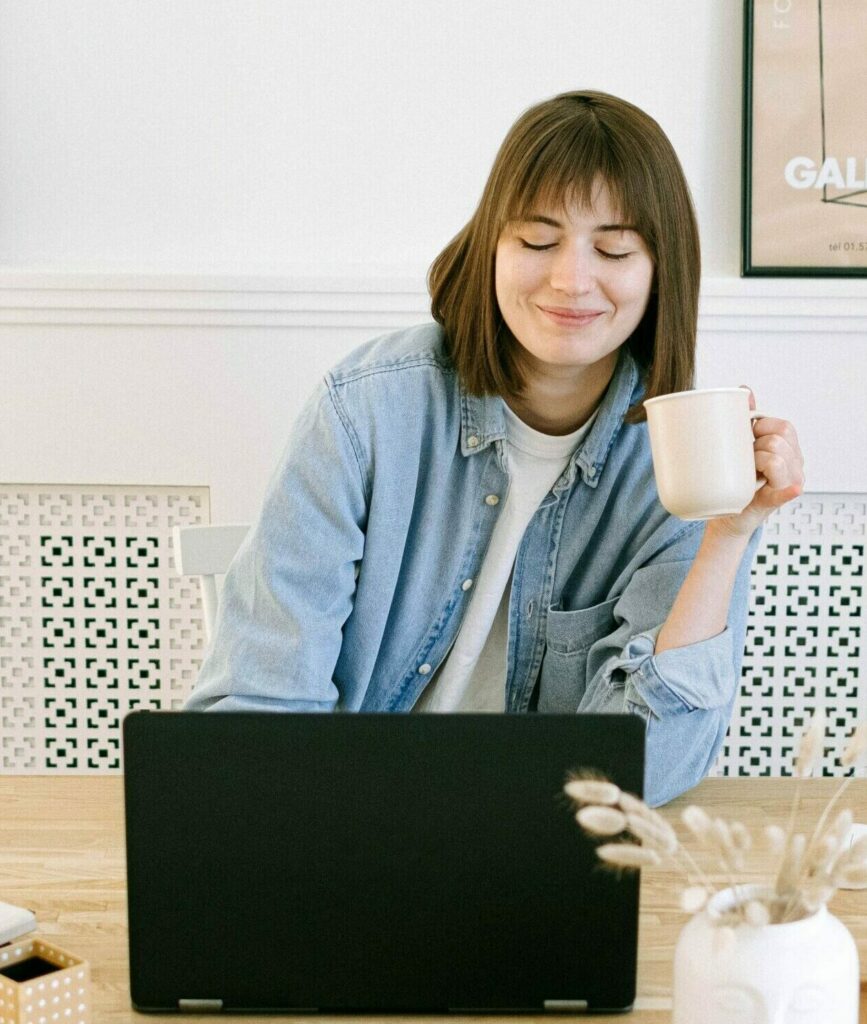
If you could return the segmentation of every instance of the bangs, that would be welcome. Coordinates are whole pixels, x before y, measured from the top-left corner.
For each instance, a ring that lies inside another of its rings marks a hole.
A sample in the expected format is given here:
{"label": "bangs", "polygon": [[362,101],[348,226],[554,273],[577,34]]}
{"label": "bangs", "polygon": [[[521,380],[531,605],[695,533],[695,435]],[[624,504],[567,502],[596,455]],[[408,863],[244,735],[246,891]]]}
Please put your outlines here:
{"label": "bangs", "polygon": [[641,159],[615,150],[601,125],[585,122],[570,133],[557,131],[542,139],[535,149],[522,152],[501,202],[499,232],[510,222],[524,219],[543,210],[565,214],[570,206],[589,210],[599,181],[607,186],[611,206],[619,222],[633,224],[653,250],[653,219],[639,199],[650,191],[641,170]]}

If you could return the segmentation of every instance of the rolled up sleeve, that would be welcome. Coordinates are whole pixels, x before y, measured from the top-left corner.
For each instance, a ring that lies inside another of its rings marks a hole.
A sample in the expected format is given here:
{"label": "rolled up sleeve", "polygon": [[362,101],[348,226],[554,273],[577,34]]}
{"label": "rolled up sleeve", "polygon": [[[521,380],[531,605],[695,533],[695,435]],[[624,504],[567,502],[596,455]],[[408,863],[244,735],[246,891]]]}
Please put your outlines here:
{"label": "rolled up sleeve", "polygon": [[624,697],[638,708],[645,707],[658,718],[699,709],[710,709],[726,705],[730,701],[735,659],[731,629],[727,628],[716,636],[684,647],[668,649],[657,656],[654,652],[656,639],[661,628],[639,635],[630,641],[620,658],[612,659],[609,669],[610,674],[623,673],[626,678]]}
{"label": "rolled up sleeve", "polygon": [[656,640],[692,562],[692,558],[661,561],[639,568],[613,607],[615,630],[592,645],[588,651],[586,688],[578,712],[638,713],[646,721],[645,798],[653,807],[665,803],[697,784],[710,770],[724,741],[738,689],[747,623],[751,566],[759,538],[759,531],[753,536],[740,565],[732,595],[726,628],[719,634],[696,643],[655,653]]}

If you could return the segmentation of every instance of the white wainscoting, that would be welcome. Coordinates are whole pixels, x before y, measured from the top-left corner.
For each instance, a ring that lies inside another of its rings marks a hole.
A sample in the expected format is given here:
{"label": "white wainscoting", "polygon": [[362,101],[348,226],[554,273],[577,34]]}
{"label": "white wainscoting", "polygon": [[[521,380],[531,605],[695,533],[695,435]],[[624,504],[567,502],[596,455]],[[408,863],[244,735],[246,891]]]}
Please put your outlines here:
{"label": "white wainscoting", "polygon": [[[125,326],[298,327],[399,327],[429,316],[429,301],[423,273],[363,276],[345,271],[286,275],[214,274],[207,273],[165,274],[50,273],[0,268],[0,324],[35,324]],[[699,332],[867,334],[867,281],[842,279],[745,279],[715,278],[702,283]]]}

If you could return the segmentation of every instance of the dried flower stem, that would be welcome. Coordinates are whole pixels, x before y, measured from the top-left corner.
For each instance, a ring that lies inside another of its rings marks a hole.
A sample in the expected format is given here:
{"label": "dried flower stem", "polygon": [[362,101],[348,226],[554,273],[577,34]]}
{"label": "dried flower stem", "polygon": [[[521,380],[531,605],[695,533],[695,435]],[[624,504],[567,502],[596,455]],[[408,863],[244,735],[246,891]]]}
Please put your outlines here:
{"label": "dried flower stem", "polygon": [[[787,828],[781,867],[778,873],[775,888],[777,895],[784,895],[782,887],[784,868],[790,867],[794,837],[794,824],[800,800],[802,778],[811,774],[819,757],[822,753],[825,727],[826,723],[824,713],[815,710],[811,720],[801,739],[795,765],[796,786]],[[792,891],[797,891],[795,886]]]}
{"label": "dried flower stem", "polygon": [[[735,848],[729,828],[722,819],[711,819],[702,808],[693,805],[684,809],[680,818],[695,838],[704,846],[714,849],[718,857],[720,866],[728,876],[728,880],[737,897],[738,885],[733,874]],[[743,911],[738,902],[737,909],[742,917]]]}
{"label": "dried flower stem", "polygon": [[676,852],[682,856],[686,864],[684,871],[688,882],[690,879],[690,872],[691,870],[701,884],[713,892],[713,884],[709,878],[700,867],[690,853],[679,843],[678,848]]}
{"label": "dried flower stem", "polygon": [[801,778],[811,775],[823,753],[826,724],[826,717],[823,711],[817,709],[813,714],[809,725],[801,739],[797,756],[795,771],[797,776]]}
{"label": "dried flower stem", "polygon": [[739,866],[735,861],[735,851],[729,827],[723,819],[717,817],[714,821],[714,835],[718,842],[721,863],[728,876],[728,881],[735,895],[735,903],[732,909],[743,921],[747,921],[745,905],[740,898],[739,885],[736,879],[735,872]]}
{"label": "dried flower stem", "polygon": [[778,896],[784,895],[780,889],[782,867],[786,862],[790,855],[790,848],[793,840],[796,815],[800,800],[801,776],[796,777],[795,791],[793,797],[788,823],[786,829],[780,870],[778,872],[775,886],[775,890]]}
{"label": "dried flower stem", "polygon": [[[795,906],[795,900],[800,891],[800,885],[805,879],[805,873],[804,869],[814,845],[821,834],[832,810],[852,780],[855,775],[849,775],[843,781],[832,796],[822,813],[806,847],[799,870],[793,882],[792,889],[783,914],[782,920],[786,920]],[[791,818],[790,820],[790,830],[787,836],[787,850],[788,842],[791,838]]]}

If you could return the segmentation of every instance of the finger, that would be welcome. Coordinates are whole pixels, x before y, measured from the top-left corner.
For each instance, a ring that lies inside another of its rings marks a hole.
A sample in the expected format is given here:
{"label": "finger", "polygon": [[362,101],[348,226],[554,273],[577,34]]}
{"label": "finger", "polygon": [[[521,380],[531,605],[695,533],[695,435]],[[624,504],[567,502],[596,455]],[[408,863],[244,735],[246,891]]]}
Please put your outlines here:
{"label": "finger", "polygon": [[778,433],[785,437],[796,436],[793,428],[789,421],[775,417],[769,416],[763,416],[753,420],[753,425],[754,433],[758,436],[774,433]]}
{"label": "finger", "polygon": [[755,452],[762,451],[777,455],[784,459],[794,470],[803,471],[803,459],[799,450],[794,447],[787,438],[779,434],[769,434],[756,439],[753,446]]}
{"label": "finger", "polygon": [[[803,474],[798,467],[793,467],[780,455],[764,451],[757,451],[755,459],[757,473],[764,477],[767,485],[762,490],[773,492],[764,496],[773,500],[773,504],[780,504],[801,493],[803,489],[804,479]],[[794,492],[777,501],[776,496],[790,491]]]}
{"label": "finger", "polygon": [[779,489],[770,489],[767,485],[758,489],[750,507],[757,510],[774,510],[799,497],[803,494],[803,487],[793,484],[788,487]]}
{"label": "finger", "polygon": [[774,434],[781,436],[797,454],[799,458],[804,459],[797,434],[793,425],[788,421],[773,417],[767,416],[753,420],[753,431],[754,437],[758,438]]}

